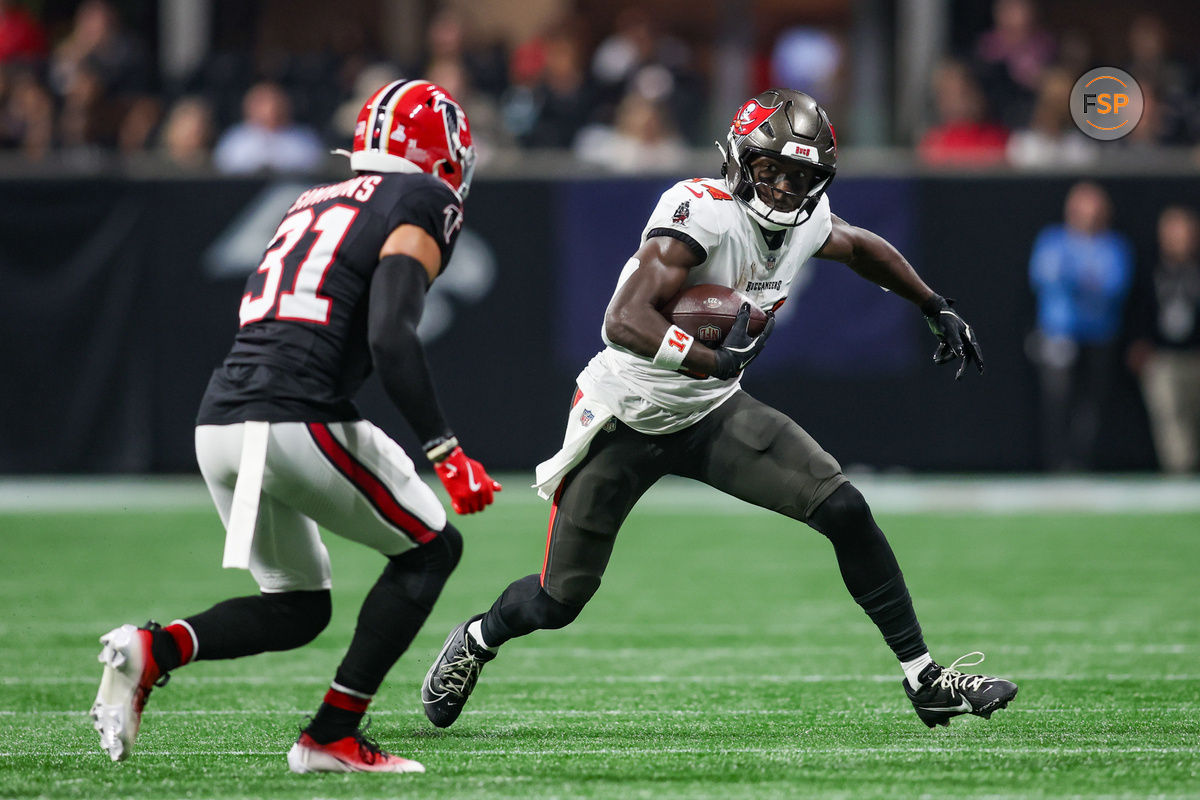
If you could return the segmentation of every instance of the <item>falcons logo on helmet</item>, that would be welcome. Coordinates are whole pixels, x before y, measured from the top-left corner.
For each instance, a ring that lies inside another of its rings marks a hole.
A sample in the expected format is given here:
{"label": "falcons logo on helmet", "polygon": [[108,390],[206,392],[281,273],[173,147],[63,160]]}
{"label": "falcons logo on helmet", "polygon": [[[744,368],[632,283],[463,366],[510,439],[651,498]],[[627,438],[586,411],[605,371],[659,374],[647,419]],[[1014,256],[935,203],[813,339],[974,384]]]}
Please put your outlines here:
{"label": "falcons logo on helmet", "polygon": [[358,171],[401,172],[422,171],[438,177],[461,196],[466,197],[473,172],[475,157],[468,120],[463,108],[441,87],[423,80],[396,80],[377,90],[365,103],[357,120],[353,145],[350,152],[351,168]]}
{"label": "falcons logo on helmet", "polygon": [[435,109],[441,113],[445,124],[447,141],[450,146],[451,152],[457,154],[463,151],[462,134],[464,127],[465,114],[459,105],[444,94],[440,94],[435,101]]}

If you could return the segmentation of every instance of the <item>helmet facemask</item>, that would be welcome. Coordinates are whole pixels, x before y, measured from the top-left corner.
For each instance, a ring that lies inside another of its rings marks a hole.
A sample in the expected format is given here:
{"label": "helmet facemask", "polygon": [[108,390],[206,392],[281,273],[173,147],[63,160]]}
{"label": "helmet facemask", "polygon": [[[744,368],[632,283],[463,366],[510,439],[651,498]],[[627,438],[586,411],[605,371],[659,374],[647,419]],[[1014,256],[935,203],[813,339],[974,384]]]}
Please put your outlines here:
{"label": "helmet facemask", "polygon": [[[836,141],[828,118],[811,97],[792,90],[776,89],[764,93],[743,105],[735,117],[724,147],[718,144],[724,157],[723,172],[730,191],[755,222],[769,230],[780,230],[800,225],[809,218],[836,173]],[[769,158],[774,168],[754,173],[758,158]],[[786,189],[779,184],[791,184]]]}
{"label": "helmet facemask", "polygon": [[750,148],[746,153],[744,162],[739,163],[740,174],[732,193],[747,208],[752,212],[758,222],[769,229],[776,230],[799,225],[809,217],[833,177],[832,173],[807,162],[781,158],[776,154]]}

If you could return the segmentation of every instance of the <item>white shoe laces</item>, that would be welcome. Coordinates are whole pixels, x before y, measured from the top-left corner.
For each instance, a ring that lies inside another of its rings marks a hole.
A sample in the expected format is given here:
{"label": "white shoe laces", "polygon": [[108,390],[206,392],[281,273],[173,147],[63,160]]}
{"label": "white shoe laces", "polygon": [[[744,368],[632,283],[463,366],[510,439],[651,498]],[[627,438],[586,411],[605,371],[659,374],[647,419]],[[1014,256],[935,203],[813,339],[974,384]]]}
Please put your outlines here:
{"label": "white shoe laces", "polygon": [[[978,691],[984,681],[989,680],[988,676],[980,675],[965,674],[957,669],[960,665],[964,667],[973,667],[982,663],[985,659],[985,655],[979,651],[973,651],[955,660],[949,667],[943,668],[938,678],[934,680],[933,685],[959,692],[966,691]],[[975,660],[964,664],[965,660],[974,656],[979,657]]]}
{"label": "white shoe laces", "polygon": [[469,644],[464,649],[462,656],[443,665],[439,670],[442,687],[450,693],[460,696],[467,692],[471,691],[484,662],[480,660],[470,652]]}

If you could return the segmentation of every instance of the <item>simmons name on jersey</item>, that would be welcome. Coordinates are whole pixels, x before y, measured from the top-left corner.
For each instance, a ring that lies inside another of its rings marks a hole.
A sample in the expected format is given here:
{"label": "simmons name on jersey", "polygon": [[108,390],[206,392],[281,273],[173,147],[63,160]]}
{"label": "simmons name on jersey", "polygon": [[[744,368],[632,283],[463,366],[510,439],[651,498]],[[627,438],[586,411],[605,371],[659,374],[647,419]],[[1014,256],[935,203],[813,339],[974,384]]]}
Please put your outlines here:
{"label": "simmons name on jersey", "polygon": [[373,369],[367,339],[367,298],[381,249],[389,234],[403,223],[424,228],[440,247],[442,270],[448,262],[463,222],[462,200],[444,181],[425,173],[365,173],[346,181],[314,187],[301,194],[289,209],[268,246],[258,269],[249,277],[239,310],[240,328],[230,352],[211,379],[198,415],[198,424],[229,424],[248,420],[328,422],[356,419],[360,416],[350,399]]}

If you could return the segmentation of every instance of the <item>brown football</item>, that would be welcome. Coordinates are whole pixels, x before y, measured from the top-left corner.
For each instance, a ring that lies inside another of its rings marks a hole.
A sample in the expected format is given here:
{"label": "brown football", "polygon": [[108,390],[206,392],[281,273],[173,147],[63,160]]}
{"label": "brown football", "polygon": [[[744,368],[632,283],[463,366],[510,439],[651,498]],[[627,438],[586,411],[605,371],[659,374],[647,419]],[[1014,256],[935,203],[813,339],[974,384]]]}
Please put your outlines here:
{"label": "brown football", "polygon": [[700,284],[685,289],[669,300],[661,310],[662,314],[675,325],[709,347],[719,347],[732,327],[742,303],[751,302],[751,315],[747,333],[755,337],[762,331],[766,321],[766,314],[738,291],[725,286],[710,284]]}

